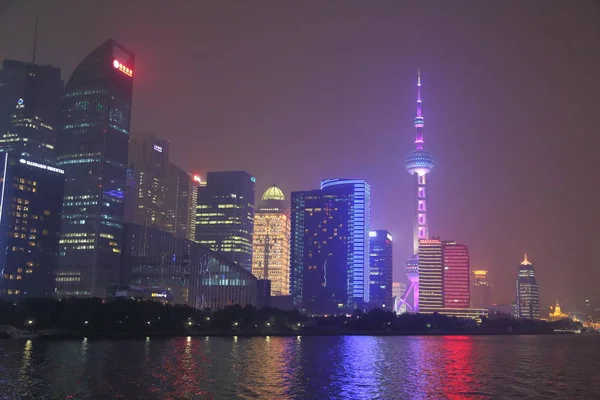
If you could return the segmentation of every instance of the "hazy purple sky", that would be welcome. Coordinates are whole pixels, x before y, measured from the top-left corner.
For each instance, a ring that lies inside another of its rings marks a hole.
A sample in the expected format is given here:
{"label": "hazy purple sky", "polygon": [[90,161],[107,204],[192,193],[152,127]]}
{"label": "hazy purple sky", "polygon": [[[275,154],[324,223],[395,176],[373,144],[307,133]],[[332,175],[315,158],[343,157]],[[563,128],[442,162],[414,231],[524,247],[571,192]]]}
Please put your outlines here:
{"label": "hazy purple sky", "polygon": [[526,250],[535,266],[544,307],[554,301],[597,296],[600,268],[598,253],[600,217],[600,1],[402,1],[398,0],[252,1],[20,1],[0,0],[0,58],[30,59],[35,15],[40,17],[37,61],[61,67],[65,81],[82,57],[108,38],[114,38],[136,53],[133,130],[152,130],[170,141],[175,162],[193,172],[245,169],[256,176],[258,194],[274,181],[288,192],[316,188],[323,177],[364,178],[372,187],[373,227],[389,229],[394,235],[395,279],[403,278],[402,265],[411,251],[413,181],[402,165],[414,141],[415,83],[417,67],[422,73],[426,145],[438,163],[430,178],[431,234],[469,244],[473,268],[490,268],[497,302],[514,302],[516,269]]}

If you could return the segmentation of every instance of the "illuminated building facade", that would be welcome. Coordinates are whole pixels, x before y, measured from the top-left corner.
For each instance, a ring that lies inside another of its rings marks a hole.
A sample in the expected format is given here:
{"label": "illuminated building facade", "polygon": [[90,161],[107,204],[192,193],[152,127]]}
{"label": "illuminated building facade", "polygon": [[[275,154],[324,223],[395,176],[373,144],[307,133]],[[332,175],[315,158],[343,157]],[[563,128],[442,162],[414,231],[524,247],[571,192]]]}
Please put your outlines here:
{"label": "illuminated building facade", "polygon": [[419,275],[419,312],[426,312],[443,308],[444,306],[444,296],[443,292],[444,282],[443,251],[443,244],[438,237],[433,239],[421,239],[419,242],[419,250],[418,255],[419,265],[418,269]]}
{"label": "illuminated building facade", "polygon": [[133,177],[132,190],[128,190],[126,202],[126,221],[159,229],[191,240],[195,239],[195,215],[196,199],[197,184],[191,175],[169,161],[169,141],[157,139],[154,133],[146,132],[132,134],[130,138],[128,164]]}
{"label": "illuminated building facade", "polygon": [[321,189],[326,193],[330,193],[340,197],[345,196],[350,200],[349,243],[349,257],[350,267],[348,271],[348,295],[354,306],[358,307],[370,302],[369,287],[370,272],[369,237],[371,217],[371,200],[370,187],[364,180],[350,179],[326,179],[321,182]]}
{"label": "illuminated building facade", "polygon": [[369,295],[370,299],[369,305],[373,307],[380,308],[390,311],[393,309],[393,254],[392,235],[386,230],[372,230],[369,233],[370,251],[369,249],[370,261],[370,277],[369,281],[370,291]]}
{"label": "illuminated building facade", "polygon": [[369,261],[370,193],[370,186],[365,182],[360,180],[330,179],[322,182],[320,190],[292,192],[291,225],[291,294],[295,305],[310,313],[333,313],[342,312],[368,304]]}
{"label": "illuminated building facade", "polygon": [[[432,170],[434,166],[434,161],[428,150],[424,149],[424,138],[423,134],[424,120],[422,113],[421,86],[420,71],[417,80],[417,114],[414,121],[414,126],[416,130],[415,148],[405,160],[405,168],[412,175],[416,176],[416,201],[415,205],[416,213],[416,219],[414,227],[414,235],[413,242],[415,255],[408,259],[405,268],[407,276],[411,283],[402,298],[401,303],[404,304],[404,308],[417,312],[420,310],[420,302],[419,298],[420,288],[420,264],[418,259],[418,255],[420,244],[420,240],[429,240],[429,234],[427,196],[427,176]],[[412,293],[412,304],[408,303],[409,297]]]}
{"label": "illuminated building facade", "polygon": [[290,220],[289,209],[286,204],[284,193],[277,186],[273,185],[266,190],[262,197],[262,201],[255,213],[254,225],[252,273],[259,279],[270,280],[270,295],[275,296],[288,296],[290,291]]}
{"label": "illuminated building facade", "polygon": [[64,183],[64,171],[48,165],[22,158],[18,154],[2,153],[0,157],[0,247],[0,298],[15,300],[26,297],[41,297],[52,296],[54,291],[54,273],[58,265],[58,252],[61,223],[62,195]]}
{"label": "illuminated building facade", "polygon": [[525,256],[519,267],[519,275],[516,284],[516,315],[518,318],[533,319],[539,319],[539,288],[535,276],[535,272],[532,263],[528,261],[526,253]]}
{"label": "illuminated building facade", "polygon": [[21,158],[32,159],[47,165],[54,165],[55,134],[57,127],[57,121],[64,83],[61,79],[60,70],[51,66],[40,65],[10,60],[4,60],[2,69],[0,73],[0,152],[9,152]]}
{"label": "illuminated building facade", "polygon": [[172,296],[174,303],[187,305],[197,308],[219,309],[231,305],[257,305],[257,279],[249,272],[237,264],[193,241],[159,230],[134,224],[126,223],[124,231],[123,260],[123,271],[122,282],[126,285],[143,288],[152,293],[154,287],[166,288],[165,294]]}
{"label": "illuminated building facade", "polygon": [[491,287],[490,283],[488,279],[488,270],[475,269],[477,270],[472,270],[471,281],[471,303],[472,307],[481,308],[486,308],[492,305]]}
{"label": "illuminated building facade", "polygon": [[458,244],[454,241],[443,241],[442,245],[444,272],[443,288],[444,302],[444,308],[470,308],[470,261],[468,248],[466,245]]}
{"label": "illuminated building facade", "polygon": [[557,300],[555,307],[552,312],[549,313],[549,317],[548,320],[552,322],[554,321],[558,321],[564,319],[569,318],[568,314],[562,312],[559,304]]}
{"label": "illuminated building facade", "polygon": [[252,250],[254,223],[254,212],[255,178],[247,172],[241,171],[229,171],[225,172],[208,172],[206,183],[198,188],[196,212],[196,227],[195,238],[197,242],[221,254],[242,266],[248,271],[252,271]]}
{"label": "illuminated building facade", "polygon": [[130,115],[132,102],[134,54],[113,40],[108,40],[93,51],[76,67],[66,85],[60,111],[56,150],[57,165],[64,170],[66,179],[63,207],[59,268],[56,274],[57,296],[104,296],[108,286],[116,284],[119,272],[125,207],[124,203],[127,172]]}

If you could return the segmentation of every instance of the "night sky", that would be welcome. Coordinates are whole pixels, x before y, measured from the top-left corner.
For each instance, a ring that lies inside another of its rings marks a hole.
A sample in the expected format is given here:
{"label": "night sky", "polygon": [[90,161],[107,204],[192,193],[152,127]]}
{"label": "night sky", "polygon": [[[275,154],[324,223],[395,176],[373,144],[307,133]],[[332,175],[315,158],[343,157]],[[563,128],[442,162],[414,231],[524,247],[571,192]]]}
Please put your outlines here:
{"label": "night sky", "polygon": [[257,196],[274,182],[286,192],[317,188],[322,177],[364,178],[372,187],[372,227],[390,230],[394,236],[395,280],[404,279],[403,264],[411,252],[414,181],[404,168],[404,159],[413,147],[417,68],[422,71],[425,144],[437,161],[429,180],[431,234],[470,245],[472,268],[490,269],[496,302],[514,302],[516,269],[526,250],[536,269],[543,307],[558,299],[567,306],[571,299],[598,298],[600,199],[600,2],[594,1],[374,1],[182,1],[172,2],[143,0],[115,1],[0,1],[0,58],[31,60],[35,15],[40,16],[37,62],[61,67],[65,82],[79,61],[103,41],[112,37],[136,53],[132,131],[151,130],[171,141],[172,161],[192,172],[244,169],[257,177]]}

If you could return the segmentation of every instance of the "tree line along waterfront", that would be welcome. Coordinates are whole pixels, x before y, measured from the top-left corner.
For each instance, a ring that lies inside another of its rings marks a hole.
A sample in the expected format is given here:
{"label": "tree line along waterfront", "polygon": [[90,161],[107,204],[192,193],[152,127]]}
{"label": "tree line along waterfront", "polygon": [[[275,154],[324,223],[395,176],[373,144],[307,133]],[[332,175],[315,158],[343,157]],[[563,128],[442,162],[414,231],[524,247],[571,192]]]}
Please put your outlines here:
{"label": "tree line along waterfront", "polygon": [[405,314],[399,315],[379,309],[364,312],[357,310],[350,314],[312,316],[304,315],[297,311],[234,305],[217,310],[201,310],[182,305],[173,305],[156,302],[119,299],[108,301],[97,298],[70,298],[66,299],[31,298],[16,302],[0,301],[0,326],[14,328],[43,335],[59,337],[80,336],[195,335],[350,335],[354,334],[375,335],[477,334],[548,334],[560,331],[573,331],[582,329],[581,324],[568,319],[552,322],[518,319],[500,315],[482,319],[480,323],[469,319],[462,319],[435,314]]}

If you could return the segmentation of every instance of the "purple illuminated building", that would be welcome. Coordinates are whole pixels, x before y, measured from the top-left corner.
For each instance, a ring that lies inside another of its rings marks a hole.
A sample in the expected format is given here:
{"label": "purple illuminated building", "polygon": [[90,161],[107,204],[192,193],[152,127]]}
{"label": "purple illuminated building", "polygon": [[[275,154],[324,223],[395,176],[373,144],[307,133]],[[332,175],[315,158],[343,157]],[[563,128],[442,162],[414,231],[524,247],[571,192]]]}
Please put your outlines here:
{"label": "purple illuminated building", "polygon": [[[415,149],[409,154],[405,161],[405,168],[412,175],[416,175],[417,179],[416,214],[416,219],[414,227],[414,255],[408,259],[405,268],[407,276],[410,281],[410,285],[399,302],[398,311],[402,308],[407,310],[411,309],[414,313],[419,311],[419,264],[418,255],[419,241],[429,239],[429,232],[427,216],[427,174],[432,171],[434,165],[434,161],[429,152],[424,147],[423,129],[424,125],[424,119],[422,115],[421,83],[419,71],[417,82],[417,114],[414,121],[414,125],[416,129]],[[412,306],[407,300],[412,293]]]}

